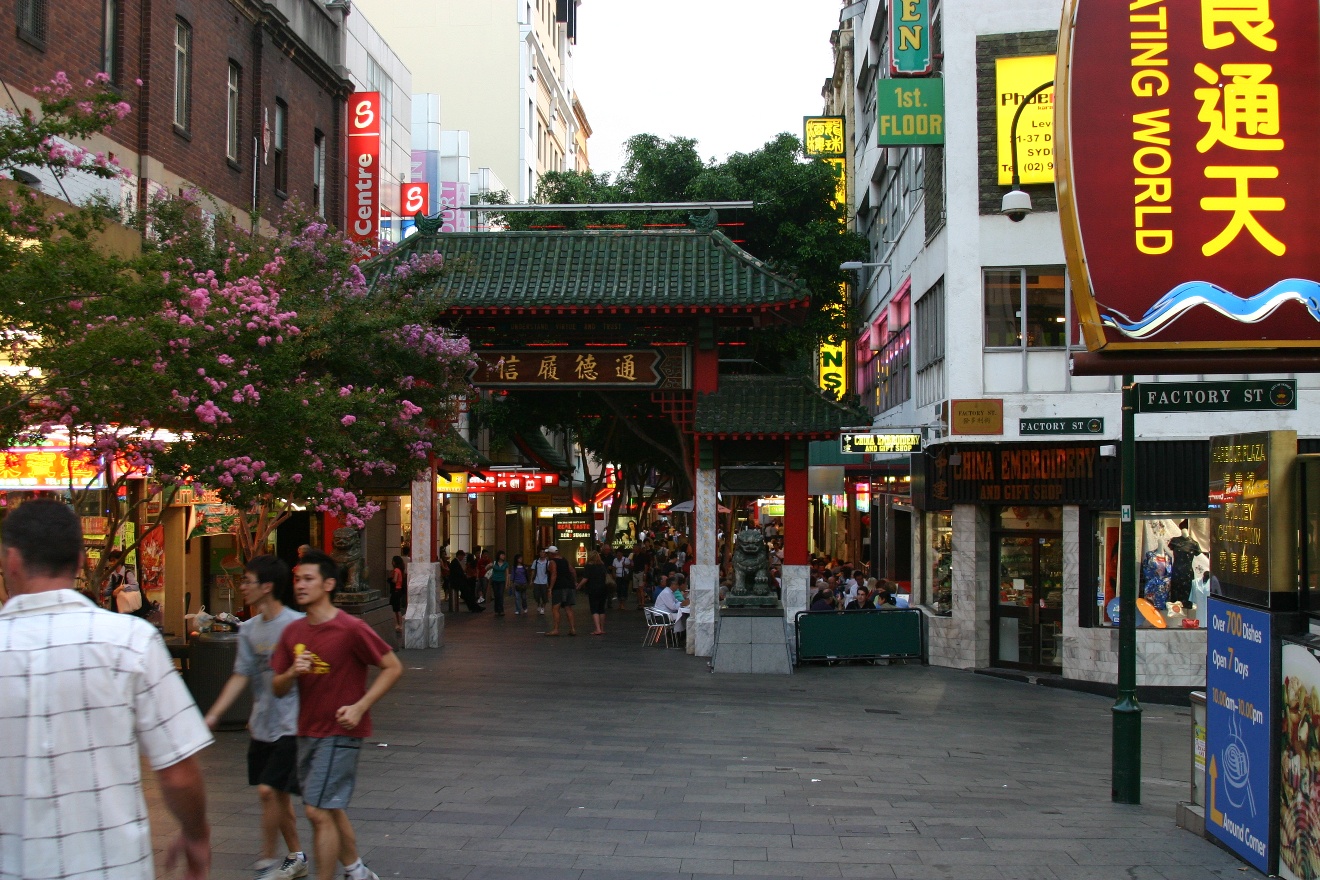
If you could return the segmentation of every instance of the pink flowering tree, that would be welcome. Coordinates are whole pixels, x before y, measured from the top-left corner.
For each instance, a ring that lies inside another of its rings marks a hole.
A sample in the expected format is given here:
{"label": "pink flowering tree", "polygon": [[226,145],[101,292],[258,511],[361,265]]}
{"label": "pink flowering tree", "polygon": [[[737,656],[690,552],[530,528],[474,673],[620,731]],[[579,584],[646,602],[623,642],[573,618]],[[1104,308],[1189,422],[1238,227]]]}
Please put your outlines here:
{"label": "pink flowering tree", "polygon": [[[378,511],[367,490],[406,486],[435,453],[454,458],[458,448],[452,423],[472,365],[466,340],[434,326],[438,304],[415,295],[449,269],[439,255],[411,258],[369,287],[358,264],[364,252],[319,218],[290,209],[269,235],[252,235],[192,198],[156,201],[133,221],[147,233],[140,253],[117,257],[97,247],[92,236],[72,234],[79,223],[95,225],[80,211],[52,223],[64,231],[11,253],[13,287],[5,294],[9,363],[23,365],[0,378],[24,419],[9,434],[21,443],[56,438],[71,445],[70,457],[98,462],[114,493],[167,502],[177,488],[190,483],[214,490],[238,510],[238,541],[243,559],[262,552],[273,530],[299,505],[329,513],[358,528]],[[113,537],[121,520],[137,518],[130,504],[110,505]],[[139,490],[144,472],[161,493]]]}
{"label": "pink flowering tree", "polygon": [[103,131],[126,117],[132,109],[109,84],[108,74],[100,73],[78,85],[61,70],[48,85],[37,88],[40,113],[29,110],[19,112],[5,111],[0,115],[0,167],[11,177],[17,170],[45,168],[59,179],[76,170],[107,179],[122,172],[113,156],[103,152],[92,152],[77,145],[78,141]]}

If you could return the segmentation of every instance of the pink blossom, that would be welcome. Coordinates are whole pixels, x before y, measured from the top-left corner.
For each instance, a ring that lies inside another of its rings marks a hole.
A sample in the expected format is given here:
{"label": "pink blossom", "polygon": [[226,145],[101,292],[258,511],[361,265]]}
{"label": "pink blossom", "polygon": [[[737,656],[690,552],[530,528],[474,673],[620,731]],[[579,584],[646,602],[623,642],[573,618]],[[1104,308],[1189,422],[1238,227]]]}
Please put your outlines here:
{"label": "pink blossom", "polygon": [[352,425],[357,421],[356,416],[349,414],[345,416],[340,420],[342,425],[348,427]]}

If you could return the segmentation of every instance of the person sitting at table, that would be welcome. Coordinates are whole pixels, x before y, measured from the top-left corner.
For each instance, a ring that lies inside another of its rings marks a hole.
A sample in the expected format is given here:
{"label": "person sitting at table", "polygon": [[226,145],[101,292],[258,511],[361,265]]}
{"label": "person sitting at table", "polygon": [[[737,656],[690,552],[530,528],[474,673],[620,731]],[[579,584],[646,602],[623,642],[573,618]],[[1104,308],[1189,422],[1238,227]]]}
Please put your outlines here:
{"label": "person sitting at table", "polygon": [[827,585],[817,593],[812,602],[809,609],[811,611],[832,611],[837,610],[835,603],[832,589]]}
{"label": "person sitting at table", "polygon": [[868,590],[864,587],[859,587],[854,598],[845,605],[845,611],[872,610],[873,606],[870,605]]}
{"label": "person sitting at table", "polygon": [[889,581],[882,578],[877,583],[875,594],[875,603],[877,607],[893,606],[895,602]]}
{"label": "person sitting at table", "polygon": [[681,574],[674,574],[665,579],[664,586],[656,597],[654,604],[655,609],[666,614],[673,624],[674,632],[680,645],[685,644],[686,619],[689,611],[689,602],[686,598],[680,601],[675,594],[676,589],[680,590],[684,586],[685,580]]}

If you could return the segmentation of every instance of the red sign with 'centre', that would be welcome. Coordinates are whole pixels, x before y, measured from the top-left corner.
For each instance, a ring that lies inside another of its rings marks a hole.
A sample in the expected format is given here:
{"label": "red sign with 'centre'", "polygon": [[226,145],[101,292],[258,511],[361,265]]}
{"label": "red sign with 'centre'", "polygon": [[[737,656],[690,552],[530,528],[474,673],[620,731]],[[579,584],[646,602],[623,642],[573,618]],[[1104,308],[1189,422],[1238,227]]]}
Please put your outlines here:
{"label": "red sign with 'centre'", "polygon": [[348,195],[346,226],[352,239],[374,251],[378,236],[380,200],[380,155],[381,143],[380,92],[358,92],[350,96],[348,144]]}

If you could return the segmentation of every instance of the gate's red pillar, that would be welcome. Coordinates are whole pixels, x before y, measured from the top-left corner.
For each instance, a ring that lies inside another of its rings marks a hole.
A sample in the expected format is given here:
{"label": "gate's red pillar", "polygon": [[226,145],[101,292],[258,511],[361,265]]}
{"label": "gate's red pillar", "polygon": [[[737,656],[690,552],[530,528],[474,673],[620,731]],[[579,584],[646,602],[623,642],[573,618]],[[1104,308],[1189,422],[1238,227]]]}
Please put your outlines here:
{"label": "gate's red pillar", "polygon": [[785,445],[785,461],[784,480],[783,565],[809,565],[809,521],[808,512],[809,502],[807,442],[799,440],[790,440]]}

